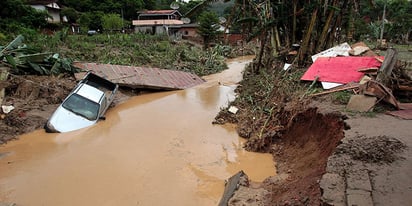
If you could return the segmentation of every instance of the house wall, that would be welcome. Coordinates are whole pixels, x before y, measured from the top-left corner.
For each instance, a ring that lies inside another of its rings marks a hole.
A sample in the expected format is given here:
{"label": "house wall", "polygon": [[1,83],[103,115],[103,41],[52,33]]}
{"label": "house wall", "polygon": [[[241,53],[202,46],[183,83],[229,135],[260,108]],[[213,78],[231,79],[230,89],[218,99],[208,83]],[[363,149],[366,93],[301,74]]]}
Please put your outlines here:
{"label": "house wall", "polygon": [[153,28],[150,26],[141,26],[137,27],[136,25],[135,30],[135,32],[145,33],[148,34],[152,34],[153,32]]}
{"label": "house wall", "polygon": [[52,18],[47,18],[47,21],[50,23],[61,23],[60,14],[59,10],[55,9],[48,9],[46,6],[42,5],[31,5],[31,7],[39,11],[47,11],[48,13]]}
{"label": "house wall", "polygon": [[47,8],[43,5],[31,5],[31,7],[37,10],[41,11],[45,11],[46,9]]}
{"label": "house wall", "polygon": [[182,35],[184,37],[199,37],[198,32],[197,34],[197,29],[195,28],[180,28],[179,31]]}
{"label": "house wall", "polygon": [[48,18],[48,21],[51,23],[60,23],[61,21],[60,16],[60,12],[57,10],[48,10],[48,14],[53,18],[51,19],[52,18]]}
{"label": "house wall", "polygon": [[225,38],[227,38],[229,44],[234,45],[241,44],[243,40],[243,38],[242,34],[225,34]]}
{"label": "house wall", "polygon": [[135,32],[145,33],[148,34],[165,34],[166,32],[166,30],[163,25],[161,26],[136,26],[135,28]]}

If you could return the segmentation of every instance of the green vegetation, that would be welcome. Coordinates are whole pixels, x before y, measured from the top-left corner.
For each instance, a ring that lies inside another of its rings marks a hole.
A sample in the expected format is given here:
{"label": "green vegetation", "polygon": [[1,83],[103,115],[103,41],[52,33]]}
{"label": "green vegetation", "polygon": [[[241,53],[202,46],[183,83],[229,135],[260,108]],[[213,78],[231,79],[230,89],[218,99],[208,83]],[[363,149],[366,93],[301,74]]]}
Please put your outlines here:
{"label": "green vegetation", "polygon": [[[376,0],[373,5],[366,1],[361,1],[359,13],[354,14],[354,38],[357,40],[361,40],[366,38],[370,38],[375,40],[380,38],[383,22],[385,23],[384,27],[383,38],[389,41],[394,41],[400,43],[405,43],[408,41],[412,25],[412,2],[407,0]],[[385,9],[385,17],[386,21],[382,21],[384,7]]]}
{"label": "green vegetation", "polygon": [[198,33],[203,37],[204,43],[205,48],[207,48],[211,42],[215,40],[217,36],[222,32],[220,31],[219,30],[220,26],[219,25],[219,21],[218,17],[215,13],[211,12],[203,12],[199,17],[198,21],[199,21]]}
{"label": "green vegetation", "polygon": [[64,58],[60,58],[59,54],[55,54],[47,52],[39,52],[32,48],[24,44],[24,37],[20,35],[5,47],[0,47],[0,64],[8,66],[11,68],[11,73],[16,74],[35,74],[48,75],[52,74],[56,75],[62,73],[72,73],[76,72],[76,68],[72,67],[72,63],[70,59]]}
{"label": "green vegetation", "polygon": [[[80,35],[67,35],[67,30],[63,30],[51,36],[45,35],[37,35],[34,41],[23,46],[31,49],[35,53],[59,54],[59,56],[75,61],[82,61],[102,63],[138,66],[147,66],[165,69],[179,70],[198,74],[199,76],[215,73],[223,70],[227,68],[223,54],[228,49],[225,47],[218,47],[205,50],[198,46],[182,42],[178,43],[174,42],[170,42],[168,36],[156,36],[140,34],[100,34],[92,36]],[[43,73],[48,75],[48,72]]]}
{"label": "green vegetation", "polygon": [[107,14],[102,16],[102,26],[104,30],[113,32],[113,31],[117,30],[121,30],[123,26],[123,21],[119,14]]}
{"label": "green vegetation", "polygon": [[0,32],[4,34],[4,38],[0,38],[0,43],[5,43],[5,42],[13,40],[18,34],[23,33],[27,34],[26,38],[29,38],[36,33],[36,29],[46,27],[47,23],[46,18],[48,17],[47,13],[38,11],[28,5],[27,6],[23,0],[2,0],[0,3]]}
{"label": "green vegetation", "polygon": [[340,92],[336,92],[332,94],[333,100],[333,102],[337,104],[341,104],[346,105],[349,101],[352,94],[351,92],[345,91],[338,91]]}
{"label": "green vegetation", "polygon": [[249,121],[260,125],[274,113],[274,115],[280,111],[287,104],[294,104],[300,102],[300,98],[305,92],[306,88],[304,84],[300,84],[300,76],[301,70],[285,71],[280,72],[275,68],[263,70],[258,73],[254,73],[254,67],[257,65],[251,64],[247,68],[241,83],[242,86],[238,88],[239,95],[233,103],[235,105],[241,108],[249,108],[245,111],[247,112],[246,117],[255,119],[249,119]]}

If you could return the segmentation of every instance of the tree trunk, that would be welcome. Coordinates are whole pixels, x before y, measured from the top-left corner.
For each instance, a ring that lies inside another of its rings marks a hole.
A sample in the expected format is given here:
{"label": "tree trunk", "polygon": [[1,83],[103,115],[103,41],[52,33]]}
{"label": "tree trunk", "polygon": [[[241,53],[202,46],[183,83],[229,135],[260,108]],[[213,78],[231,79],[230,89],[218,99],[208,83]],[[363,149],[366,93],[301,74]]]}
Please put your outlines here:
{"label": "tree trunk", "polygon": [[299,1],[295,0],[293,2],[293,12],[292,27],[292,44],[296,43],[296,30],[297,24],[296,20],[297,10],[297,2]]}
{"label": "tree trunk", "polygon": [[[332,19],[335,13],[335,9],[333,8],[331,8],[328,17],[323,28],[321,35],[318,41],[317,47],[315,51],[318,52],[322,51],[326,44],[326,40],[328,33],[328,32],[331,27],[331,25]],[[334,0],[332,4],[332,6],[336,6],[337,0]],[[334,31],[333,31],[329,33],[333,35],[334,33]]]}
{"label": "tree trunk", "polygon": [[299,63],[302,64],[303,64],[304,61],[308,51],[310,39],[311,39],[311,35],[315,25],[317,17],[318,8],[315,8],[313,12],[312,11],[312,15],[310,23],[308,26],[305,37],[304,38],[303,43],[300,49],[298,57],[299,59]]}

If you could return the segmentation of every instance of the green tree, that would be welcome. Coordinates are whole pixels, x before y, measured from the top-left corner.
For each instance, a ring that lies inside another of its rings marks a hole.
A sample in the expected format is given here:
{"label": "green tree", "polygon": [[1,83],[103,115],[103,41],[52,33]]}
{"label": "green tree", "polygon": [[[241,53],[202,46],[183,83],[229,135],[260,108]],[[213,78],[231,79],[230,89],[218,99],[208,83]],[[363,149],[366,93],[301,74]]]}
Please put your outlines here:
{"label": "green tree", "polygon": [[123,0],[122,6],[123,16],[125,19],[129,20],[133,20],[137,18],[137,11],[144,9],[144,6],[145,4],[143,0]]}
{"label": "green tree", "polygon": [[388,36],[389,36],[395,39],[400,40],[403,42],[407,42],[408,40],[410,30],[411,32],[412,24],[412,3],[411,1],[403,0],[389,1],[388,12],[390,24],[390,26],[388,29]]}
{"label": "green tree", "polygon": [[106,14],[103,16],[102,17],[102,25],[104,30],[110,30],[108,31],[118,30],[122,29],[123,23],[122,18],[117,14],[113,14],[114,13],[110,14]]}
{"label": "green tree", "polygon": [[97,12],[90,12],[82,13],[79,19],[79,23],[82,28],[83,32],[85,30],[91,29],[92,30],[100,31],[103,29],[102,22],[102,18],[104,15],[104,13],[100,11],[95,11]]}
{"label": "green tree", "polygon": [[198,30],[199,34],[203,37],[204,43],[205,48],[207,48],[211,42],[215,40],[221,32],[219,30],[220,26],[218,17],[215,13],[211,12],[204,12],[198,17],[198,21],[199,25]]}
{"label": "green tree", "polygon": [[37,11],[37,10],[27,5],[21,0],[2,0],[0,3],[0,20],[1,28],[8,28],[7,24],[17,23],[18,24],[22,24],[21,26],[33,28],[37,28],[45,26],[47,24],[47,20],[46,20],[48,16],[46,12]]}

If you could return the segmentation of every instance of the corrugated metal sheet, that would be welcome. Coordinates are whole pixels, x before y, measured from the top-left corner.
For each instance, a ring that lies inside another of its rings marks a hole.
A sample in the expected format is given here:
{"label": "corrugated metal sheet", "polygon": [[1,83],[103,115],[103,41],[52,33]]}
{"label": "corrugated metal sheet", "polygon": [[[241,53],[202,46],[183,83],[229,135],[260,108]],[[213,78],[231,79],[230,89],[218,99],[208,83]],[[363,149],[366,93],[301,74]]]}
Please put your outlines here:
{"label": "corrugated metal sheet", "polygon": [[187,72],[180,71],[168,70],[156,68],[150,68],[116,65],[107,64],[85,63],[75,62],[74,66],[87,71],[91,71],[96,74],[113,82],[118,84],[120,86],[124,86],[132,88],[146,88],[166,90],[171,90],[184,89],[189,88],[204,82],[205,81],[198,76]]}

